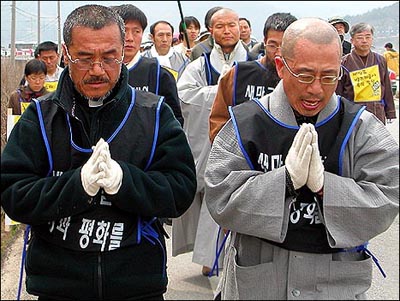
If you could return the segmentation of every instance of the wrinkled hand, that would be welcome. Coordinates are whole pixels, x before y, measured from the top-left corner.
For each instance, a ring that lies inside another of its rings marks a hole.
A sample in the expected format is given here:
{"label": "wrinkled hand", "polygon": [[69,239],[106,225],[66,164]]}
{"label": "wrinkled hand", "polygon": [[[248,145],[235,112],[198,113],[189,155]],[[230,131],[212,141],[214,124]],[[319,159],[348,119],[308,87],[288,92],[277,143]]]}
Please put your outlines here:
{"label": "wrinkled hand", "polygon": [[224,64],[221,70],[220,75],[218,79],[217,83],[219,83],[221,79],[231,68],[231,66],[227,64]]}
{"label": "wrinkled hand", "polygon": [[310,124],[302,124],[299,130],[295,136],[294,140],[291,147],[285,160],[285,165],[293,184],[295,190],[299,189],[306,184],[308,178],[312,149],[311,143],[312,139],[312,135],[311,130],[314,127]]}
{"label": "wrinkled hand", "polygon": [[104,189],[107,194],[112,195],[117,193],[121,187],[123,174],[122,169],[118,163],[110,157],[111,156],[107,142],[106,148],[102,149],[100,156],[103,160],[99,161],[99,165],[98,166],[101,173],[102,171],[102,176],[97,180],[97,184]]}
{"label": "wrinkled hand", "polygon": [[320,191],[322,189],[324,182],[324,167],[321,158],[318,145],[318,135],[313,125],[311,130],[312,136],[312,152],[307,182],[306,184],[311,191],[315,193]]}
{"label": "wrinkled hand", "polygon": [[82,166],[81,173],[81,179],[82,185],[87,194],[91,196],[95,196],[100,188],[99,184],[96,182],[104,175],[100,171],[98,167],[99,163],[102,159],[100,155],[105,148],[109,146],[102,138],[97,142],[96,146],[92,147],[93,152],[88,161]]}

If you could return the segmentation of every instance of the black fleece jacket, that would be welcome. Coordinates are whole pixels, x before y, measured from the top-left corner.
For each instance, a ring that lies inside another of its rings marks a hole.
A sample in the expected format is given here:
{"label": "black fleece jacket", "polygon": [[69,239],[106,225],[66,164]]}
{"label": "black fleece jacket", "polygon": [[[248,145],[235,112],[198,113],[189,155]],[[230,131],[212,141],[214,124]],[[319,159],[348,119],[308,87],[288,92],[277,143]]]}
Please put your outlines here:
{"label": "black fleece jacket", "polygon": [[[35,102],[29,106],[15,126],[1,155],[1,204],[4,210],[12,219],[32,226],[32,236],[28,249],[26,265],[28,292],[35,295],[57,298],[90,299],[104,299],[149,298],[163,294],[166,290],[167,281],[165,243],[161,228],[157,221],[157,217],[177,217],[183,214],[191,205],[196,189],[195,165],[185,134],[169,106],[162,102],[152,93],[132,90],[127,83],[127,67],[122,66],[121,78],[101,108],[88,108],[86,102],[76,91],[66,68],[61,77],[56,91],[43,97],[40,103],[45,120],[50,107],[55,110],[50,122],[48,135],[51,153],[46,150]],[[101,189],[94,198],[86,194],[81,184],[80,169],[91,155],[81,150],[94,146],[100,137],[109,140],[111,156],[121,166],[123,173],[122,186],[116,195],[108,195]],[[122,129],[117,130],[125,116],[127,120]],[[108,242],[103,234],[108,229]],[[103,238],[104,244],[98,243]],[[51,171],[50,162],[54,164]],[[114,237],[113,246],[110,241]]]}

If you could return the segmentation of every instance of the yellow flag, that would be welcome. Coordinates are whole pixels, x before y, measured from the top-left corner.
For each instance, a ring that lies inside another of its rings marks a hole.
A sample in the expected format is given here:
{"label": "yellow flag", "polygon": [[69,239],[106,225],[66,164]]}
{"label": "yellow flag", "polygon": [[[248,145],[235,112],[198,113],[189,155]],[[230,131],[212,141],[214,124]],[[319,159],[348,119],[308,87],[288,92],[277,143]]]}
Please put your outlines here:
{"label": "yellow flag", "polygon": [[379,68],[377,64],[373,66],[362,69],[350,72],[350,76],[354,91],[354,102],[366,102],[381,101],[381,89]]}

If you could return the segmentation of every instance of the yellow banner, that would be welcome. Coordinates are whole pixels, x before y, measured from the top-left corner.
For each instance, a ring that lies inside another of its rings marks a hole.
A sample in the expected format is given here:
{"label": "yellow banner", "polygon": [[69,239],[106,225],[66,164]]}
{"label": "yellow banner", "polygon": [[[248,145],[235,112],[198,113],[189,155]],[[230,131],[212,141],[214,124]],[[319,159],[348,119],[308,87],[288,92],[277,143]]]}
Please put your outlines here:
{"label": "yellow banner", "polygon": [[53,92],[57,89],[58,83],[57,81],[52,81],[54,82],[45,82],[44,87],[45,87],[47,91],[52,92]]}
{"label": "yellow banner", "polygon": [[[21,116],[22,115],[16,115],[8,114],[7,117],[7,139],[8,139],[12,129],[17,122]],[[8,226],[20,224],[20,223],[13,220],[8,217],[6,213],[5,215],[5,225]],[[22,111],[22,107],[21,105],[21,109]],[[27,104],[29,104],[28,102]]]}
{"label": "yellow banner", "polygon": [[381,89],[379,69],[378,64],[373,66],[362,69],[350,72],[350,76],[352,83],[354,91],[354,102],[366,102],[381,101]]}
{"label": "yellow banner", "polygon": [[178,72],[168,67],[162,66],[171,73],[174,77],[176,81],[177,81],[179,73],[178,75]]}
{"label": "yellow banner", "polygon": [[22,114],[26,109],[29,105],[31,103],[29,102],[20,102],[21,108],[21,116]]}

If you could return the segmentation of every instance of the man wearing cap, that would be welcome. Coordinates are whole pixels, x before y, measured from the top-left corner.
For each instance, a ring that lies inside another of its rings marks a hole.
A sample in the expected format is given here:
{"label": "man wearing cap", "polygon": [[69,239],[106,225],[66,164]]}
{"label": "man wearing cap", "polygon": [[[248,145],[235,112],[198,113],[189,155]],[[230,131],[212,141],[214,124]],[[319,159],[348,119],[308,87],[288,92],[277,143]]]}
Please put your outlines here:
{"label": "man wearing cap", "polygon": [[340,17],[333,17],[328,20],[329,23],[335,27],[342,41],[343,55],[350,53],[351,51],[352,44],[344,39],[344,35],[349,32],[349,23]]}

